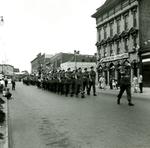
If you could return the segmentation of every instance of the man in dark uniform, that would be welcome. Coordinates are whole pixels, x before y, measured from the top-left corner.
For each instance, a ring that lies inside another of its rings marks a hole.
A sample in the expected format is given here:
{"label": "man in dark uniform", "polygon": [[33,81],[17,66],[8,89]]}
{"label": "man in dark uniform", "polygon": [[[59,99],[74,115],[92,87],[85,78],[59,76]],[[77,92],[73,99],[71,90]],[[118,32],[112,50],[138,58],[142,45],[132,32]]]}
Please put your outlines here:
{"label": "man in dark uniform", "polygon": [[85,88],[87,92],[88,95],[89,93],[89,71],[88,73],[87,68],[84,68],[83,77],[83,91],[85,94]]}
{"label": "man in dark uniform", "polygon": [[78,71],[77,69],[75,76],[76,74],[76,77],[75,84],[76,82],[75,86],[76,84],[75,91],[76,96],[77,98],[80,92],[81,94],[81,98],[82,98],[86,97],[84,96],[83,87],[83,75],[81,67],[79,69],[78,67]]}
{"label": "man in dark uniform", "polygon": [[62,70],[60,74],[60,82],[61,80],[60,86],[60,90],[62,96],[65,92],[65,70]]}
{"label": "man in dark uniform", "polygon": [[70,91],[71,94],[70,95],[72,98],[75,93],[75,73],[76,75],[75,70],[73,70],[71,74],[71,78]]}
{"label": "man in dark uniform", "polygon": [[134,106],[134,105],[131,100],[131,86],[130,77],[129,73],[128,75],[126,71],[122,71],[121,74],[120,87],[120,91],[117,97],[118,97],[117,102],[117,104],[120,104],[120,100],[122,96],[122,95],[124,92],[126,90],[128,102],[129,107],[130,106]]}
{"label": "man in dark uniform", "polygon": [[67,97],[70,92],[71,78],[71,70],[72,69],[68,68],[65,74],[65,79],[66,77],[65,82],[65,94]]}
{"label": "man in dark uniform", "polygon": [[95,88],[96,82],[95,83],[96,79],[96,71],[95,73],[94,68],[92,65],[91,70],[89,74],[90,79],[89,84],[89,90],[88,94],[90,95],[91,87],[93,87],[93,95],[96,96],[97,96],[96,93],[96,86]]}

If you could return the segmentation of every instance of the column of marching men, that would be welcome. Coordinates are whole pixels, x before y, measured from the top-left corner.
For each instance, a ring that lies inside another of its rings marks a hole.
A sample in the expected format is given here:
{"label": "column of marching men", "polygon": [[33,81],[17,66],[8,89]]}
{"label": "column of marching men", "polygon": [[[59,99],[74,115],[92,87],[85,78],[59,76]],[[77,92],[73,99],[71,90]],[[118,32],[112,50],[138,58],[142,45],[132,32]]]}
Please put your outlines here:
{"label": "column of marching men", "polygon": [[74,97],[73,96],[84,98],[85,98],[86,95],[90,95],[91,91],[91,89],[93,89],[92,92],[95,97],[96,95],[96,90],[95,86],[96,76],[96,72],[94,71],[94,67],[91,67],[90,71],[86,70],[88,69],[86,68],[83,69],[79,68],[75,70],[71,70],[69,67],[66,71],[64,70],[55,70],[51,71],[48,73],[47,74],[43,72],[40,77],[31,76],[24,79],[23,78],[23,83],[28,84],[26,85],[32,84],[30,85],[35,85],[39,88],[41,88],[45,90],[48,90],[55,93],[62,95]]}

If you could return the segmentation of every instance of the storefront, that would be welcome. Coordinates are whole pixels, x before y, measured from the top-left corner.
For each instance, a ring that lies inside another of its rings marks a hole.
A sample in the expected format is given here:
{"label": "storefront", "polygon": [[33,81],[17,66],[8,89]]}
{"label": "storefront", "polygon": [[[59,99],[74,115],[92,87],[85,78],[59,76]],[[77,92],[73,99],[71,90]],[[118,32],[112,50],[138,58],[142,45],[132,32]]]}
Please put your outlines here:
{"label": "storefront", "polygon": [[149,52],[142,54],[142,69],[143,79],[143,83],[145,87],[150,87],[150,52]]}
{"label": "storefront", "polygon": [[134,75],[137,76],[138,76],[139,66],[138,62],[135,59],[131,61],[128,53],[123,53],[125,54],[122,54],[114,56],[103,58],[99,61],[97,67],[98,74],[100,77],[100,75],[104,76],[107,85],[111,85],[110,84],[112,80],[117,80],[118,83],[120,83],[121,73],[121,71],[126,70],[126,71],[131,77],[131,81]]}

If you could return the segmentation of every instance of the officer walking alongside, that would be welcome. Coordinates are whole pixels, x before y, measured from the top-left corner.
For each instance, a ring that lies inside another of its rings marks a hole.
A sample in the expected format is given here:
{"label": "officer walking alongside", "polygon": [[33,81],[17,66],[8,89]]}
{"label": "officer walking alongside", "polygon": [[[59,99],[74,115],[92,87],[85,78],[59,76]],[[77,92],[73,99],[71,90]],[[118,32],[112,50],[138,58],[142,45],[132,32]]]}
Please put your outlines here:
{"label": "officer walking alongside", "polygon": [[90,79],[89,84],[89,90],[88,94],[90,95],[91,87],[93,87],[93,95],[96,96],[97,96],[96,93],[96,86],[95,88],[96,82],[95,83],[96,79],[96,71],[95,73],[94,68],[92,65],[91,70],[89,74]]}
{"label": "officer walking alongside", "polygon": [[120,100],[125,90],[126,90],[128,103],[129,106],[134,106],[134,105],[131,100],[131,88],[130,75],[126,73],[128,72],[124,71],[122,72],[121,73],[120,87],[120,91],[117,97],[118,97],[117,102],[117,104],[120,104]]}

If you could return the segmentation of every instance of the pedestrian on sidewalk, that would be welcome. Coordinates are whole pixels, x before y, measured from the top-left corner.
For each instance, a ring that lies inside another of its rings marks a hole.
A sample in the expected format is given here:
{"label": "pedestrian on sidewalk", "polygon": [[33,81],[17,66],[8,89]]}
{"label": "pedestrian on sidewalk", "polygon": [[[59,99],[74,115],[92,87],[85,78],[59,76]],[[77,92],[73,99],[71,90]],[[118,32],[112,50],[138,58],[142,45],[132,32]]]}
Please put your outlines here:
{"label": "pedestrian on sidewalk", "polygon": [[134,93],[137,93],[138,91],[138,79],[134,74],[133,81],[133,85]]}
{"label": "pedestrian on sidewalk", "polygon": [[106,81],[104,77],[105,76],[102,76],[101,83],[101,88],[105,90],[106,86]]}
{"label": "pedestrian on sidewalk", "polygon": [[117,102],[117,104],[120,104],[120,100],[125,90],[126,90],[128,103],[129,106],[134,106],[133,102],[132,104],[131,95],[131,85],[129,73],[128,75],[127,72],[124,71],[122,72],[121,73],[120,87],[120,91],[117,97],[118,97]]}
{"label": "pedestrian on sidewalk", "polygon": [[143,93],[143,77],[140,73],[138,81],[139,85],[140,93]]}
{"label": "pedestrian on sidewalk", "polygon": [[15,84],[15,79],[13,77],[11,81],[12,85],[12,90],[15,90],[16,82]]}
{"label": "pedestrian on sidewalk", "polygon": [[7,88],[8,82],[7,76],[5,76],[4,80],[5,84],[5,88],[6,86]]}
{"label": "pedestrian on sidewalk", "polygon": [[99,85],[99,89],[102,89],[102,76],[100,74],[99,81],[98,80],[99,84],[97,85]]}

